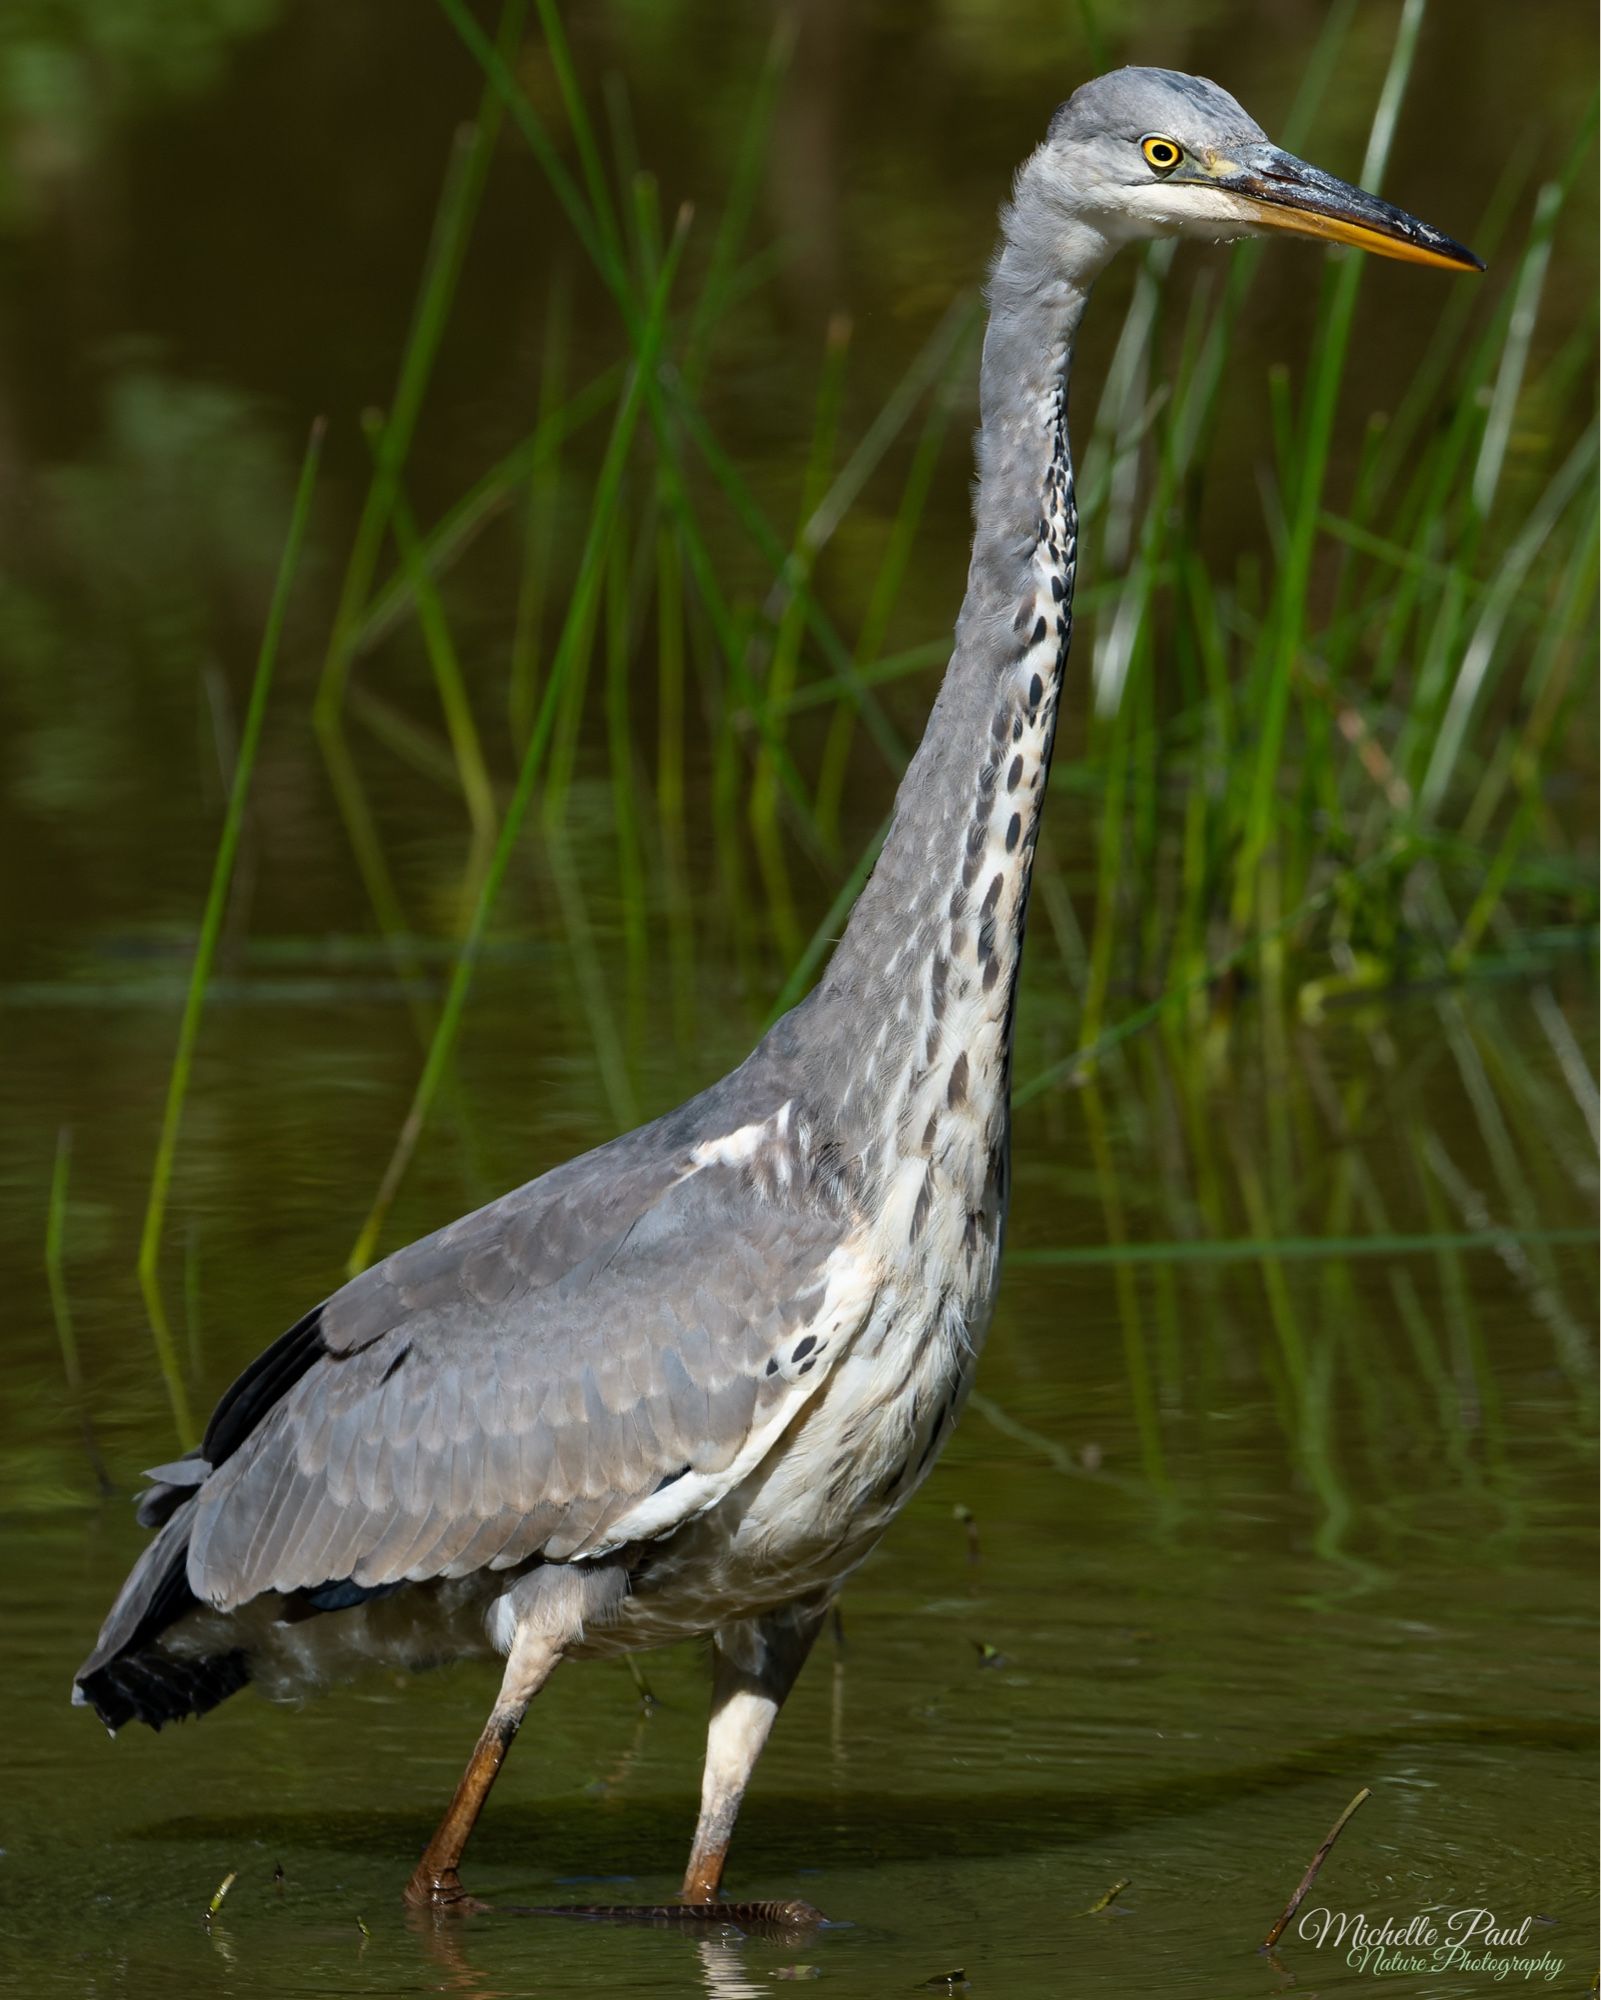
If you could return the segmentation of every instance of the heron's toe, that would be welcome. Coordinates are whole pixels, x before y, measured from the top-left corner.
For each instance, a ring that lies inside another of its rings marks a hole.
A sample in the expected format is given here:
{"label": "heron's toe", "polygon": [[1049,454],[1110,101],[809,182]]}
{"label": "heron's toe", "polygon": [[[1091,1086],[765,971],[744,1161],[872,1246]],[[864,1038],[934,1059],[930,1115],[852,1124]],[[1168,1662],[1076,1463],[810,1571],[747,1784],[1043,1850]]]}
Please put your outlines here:
{"label": "heron's toe", "polygon": [[403,1897],[409,1907],[445,1915],[469,1915],[486,1911],[492,1906],[468,1893],[455,1869],[434,1871],[419,1867],[408,1882]]}

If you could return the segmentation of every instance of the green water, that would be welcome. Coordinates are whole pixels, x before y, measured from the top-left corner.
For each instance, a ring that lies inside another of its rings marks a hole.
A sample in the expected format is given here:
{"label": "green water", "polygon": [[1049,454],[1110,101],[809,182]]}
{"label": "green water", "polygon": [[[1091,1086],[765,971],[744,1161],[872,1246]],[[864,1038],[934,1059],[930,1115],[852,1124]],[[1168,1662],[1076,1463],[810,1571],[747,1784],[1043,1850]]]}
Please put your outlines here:
{"label": "green water", "polygon": [[[1151,1426],[1135,1421],[1114,1271],[1028,1263],[1029,1248],[1095,1244],[1105,1232],[1078,1098],[1019,1120],[1015,1257],[974,1407],[925,1489],[843,1599],[844,1646],[821,1644],[765,1757],[737,1839],[730,1885],[739,1896],[807,1896],[845,1926],[808,1941],[690,1939],[495,1915],[434,1932],[403,1917],[396,1896],[494,1691],[483,1666],[343,1688],[297,1712],[244,1695],[198,1725],[111,1741],[66,1702],[67,1680],[139,1541],[124,1497],[92,1500],[33,1265],[14,1243],[1,1613],[11,1717],[4,1810],[4,1950],[25,1990],[119,1994],[582,1990],[746,1994],[798,1962],[854,1994],[898,1992],[961,1965],[981,1993],[1274,1994],[1289,1975],[1251,1954],[1340,1807],[1371,1786],[1311,1902],[1397,1915],[1486,1904],[1513,1922],[1533,1913],[1577,1992],[1594,1923],[1593,1535],[1586,1393],[1559,1316],[1586,1310],[1591,1258],[1576,1247],[1281,1263],[1286,1328],[1303,1347],[1306,1387],[1296,1398],[1258,1260],[1140,1274],[1138,1333],[1151,1360]],[[331,1193],[380,1139],[406,1038],[397,1010],[361,998],[275,1006],[272,991],[216,1009],[184,1186],[199,1245],[198,1375],[208,1394],[329,1274],[339,1239]],[[660,1707],[646,1715],[622,1666],[568,1669],[538,1701],[474,1845],[469,1878],[480,1894],[515,1902],[663,1899],[674,1890],[693,1817],[705,1694],[703,1662],[688,1648],[644,1662]],[[35,1008],[7,1016],[31,1097],[79,1123],[79,1188],[74,1290],[99,1441],[121,1478],[172,1447],[115,1220],[138,1198],[142,1132],[170,1023],[163,1008],[112,1012]],[[608,1127],[573,1111],[591,1057],[571,1030],[527,1037],[548,967],[498,970],[484,993],[480,1139],[495,1161],[544,1163]],[[1395,1104],[1351,1145],[1407,1217],[1397,1125],[1450,1147],[1493,1206],[1502,1200],[1461,1103],[1433,1001],[1382,1017],[1401,1054]],[[1451,1021],[1480,1048],[1529,1032],[1527,1000],[1508,994]],[[1362,1983],[1328,1951],[1284,1944],[1283,1966],[1324,1993]],[[1130,1092],[1117,1153],[1131,1206],[1150,1193]],[[438,1156],[404,1223],[441,1213],[467,1190]],[[1343,1072],[1369,1060],[1366,1035],[1341,1034],[1319,1052]],[[1483,1977],[1465,1973],[1396,1990],[1470,1994]],[[1307,1198],[1338,1169],[1295,1151]],[[200,1913],[228,1870],[240,1877],[209,1931]],[[1581,1219],[1578,1198],[1540,1206],[1546,1226]],[[1410,1286],[1422,1347],[1412,1348],[1396,1290]],[[1081,1915],[1121,1878],[1130,1884],[1105,1913]],[[496,1096],[495,1051],[516,1051]]]}
{"label": "green water", "polygon": [[[810,1899],[835,1922],[815,1937],[774,1939],[579,1925],[516,1913],[516,1904],[667,1899],[694,1824],[706,1687],[693,1649],[646,1658],[651,1712],[621,1665],[566,1670],[538,1700],[469,1854],[468,1883],[502,1907],[459,1925],[408,1921],[397,1895],[482,1723],[495,1676],[481,1665],[344,1687],[297,1711],[244,1694],[198,1725],[111,1741],[66,1699],[71,1676],[140,1543],[128,1495],[179,1441],[132,1266],[221,789],[307,415],[330,411],[329,476],[288,638],[181,1138],[162,1275],[184,1391],[201,1412],[259,1347],[336,1281],[387,1160],[421,1060],[410,994],[375,930],[306,713],[364,471],[354,412],[387,396],[448,134],[475,89],[429,8],[259,4],[190,9],[186,36],[104,7],[105,50],[0,22],[6,175],[0,431],[12,446],[0,625],[0,838],[6,955],[0,987],[0,1268],[7,1304],[0,1428],[0,1985],[25,1994],[757,1993],[813,1973],[842,1995],[937,1991],[958,1967],[980,1997],[1356,1993],[1375,1976],[1291,1933],[1271,1960],[1255,1950],[1339,1811],[1370,1786],[1306,1905],[1407,1919],[1485,1906],[1563,1966],[1550,1991],[1589,1991],[1595,1930],[1594,970],[1571,938],[1521,956],[1516,975],[1300,1017],[1242,989],[1127,1041],[1089,1089],[1042,1089],[1018,1112],[1010,1266],[973,1408],[924,1489],[849,1589],[762,1762],[734,1844],[730,1894]],[[582,734],[564,828],[530,827],[472,997],[454,1080],[385,1230],[394,1245],[680,1099],[749,1048],[788,965],[759,893],[692,810],[678,868],[647,823],[642,884],[620,870],[600,727]],[[858,314],[861,421],[983,256],[1003,180],[1107,9],[821,8],[783,109],[766,228],[799,239],[764,308],[736,328],[710,402],[721,434],[776,511],[792,509],[826,300]],[[1588,15],[1461,5],[1431,23],[1391,176],[1399,196],[1464,235],[1516,146],[1535,177],[1563,157],[1594,65]],[[571,263],[533,170],[511,152],[498,167],[414,465],[419,511],[442,505],[528,425],[552,271]],[[585,63],[622,70],[668,193],[716,197],[764,33],[726,34],[715,9],[614,7],[586,16]],[[1155,59],[1215,74],[1271,123],[1289,103],[1308,27],[1246,6],[1147,7],[1101,25],[1109,59]],[[459,918],[466,818],[451,792],[364,750],[364,772],[433,1004]],[[487,543],[450,603],[501,776],[511,538]],[[948,628],[965,534],[962,422],[946,453],[897,644]],[[1342,454],[1428,337],[1396,272],[1380,272],[1341,416]],[[1038,920],[1018,1029],[1024,1083],[1076,1046],[1073,982]],[[1353,172],[1394,24],[1363,8],[1317,150]],[[1262,537],[1251,459],[1269,419],[1253,404],[1221,436],[1210,537],[1221,560]],[[1265,265],[1247,336],[1253,370],[1308,342],[1306,264]],[[63,1267],[86,1393],[68,1394],[42,1249],[61,1130],[72,1135]],[[1071,897],[1093,897],[1095,855],[1082,799],[1061,785],[1049,812]],[[1556,260],[1541,341],[1581,338],[1592,291],[1587,254]],[[824,583],[854,604],[879,520],[870,495]],[[432,722],[427,668],[413,640],[383,656],[381,686]],[[1380,1990],[1439,2000],[1486,1991],[1488,1971],[1390,1973]],[[861,761],[846,805],[850,854],[885,810],[883,769]],[[796,864],[801,930],[822,919],[840,874]],[[1550,791],[1554,814],[1594,786],[1582,744]],[[1503,147],[1469,104],[1529,107]],[[895,721],[914,734],[932,684],[894,690]],[[697,752],[687,788],[698,809],[715,775]],[[603,308],[573,279],[583,339]],[[1113,1020],[1147,996],[1113,987]]]}

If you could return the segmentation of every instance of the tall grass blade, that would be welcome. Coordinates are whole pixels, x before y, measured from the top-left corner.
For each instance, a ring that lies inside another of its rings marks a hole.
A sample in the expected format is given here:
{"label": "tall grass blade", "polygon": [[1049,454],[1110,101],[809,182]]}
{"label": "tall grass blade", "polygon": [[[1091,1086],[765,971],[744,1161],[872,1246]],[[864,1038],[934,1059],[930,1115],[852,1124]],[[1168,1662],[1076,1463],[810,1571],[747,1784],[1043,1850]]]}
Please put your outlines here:
{"label": "tall grass blade", "polygon": [[[377,466],[367,494],[344,577],[313,710],[320,732],[329,732],[339,715],[352,655],[352,640],[366,603],[389,520],[397,476],[407,457],[453,301],[498,133],[501,115],[499,93],[487,85],[475,120],[456,134],[412,321],[403,352],[396,388],[377,448]],[[505,0],[495,49],[503,58],[518,46],[526,13],[526,0]]]}
{"label": "tall grass blade", "polygon": [[1552,251],[1556,219],[1562,207],[1562,188],[1553,182],[1539,190],[1529,251],[1524,260],[1513,297],[1508,331],[1471,486],[1472,503],[1479,516],[1488,516],[1495,500],[1529,356]]}
{"label": "tall grass blade", "polygon": [[606,557],[626,465],[639,417],[660,356],[669,297],[688,230],[689,210],[684,210],[662,269],[600,471],[586,540],[566,621],[512,797],[508,805],[413,1098],[375,1199],[346,1265],[352,1276],[370,1261],[389,1208],[413,1156],[449,1062],[465,1008],[479,949],[526,816],[568,674],[576,669],[579,647],[588,645],[605,573]]}
{"label": "tall grass blade", "polygon": [[777,94],[792,55],[796,37],[796,20],[788,13],[776,15],[765,57],[751,92],[750,102],[704,281],[694,309],[684,346],[683,379],[691,399],[699,395],[711,355],[715,333],[726,305],[737,257],[755,206]]}
{"label": "tall grass blade", "polygon": [[289,599],[306,532],[325,433],[321,417],[312,426],[299,477],[291,518],[258,655],[186,998],[154,1161],[139,1250],[137,1270],[180,1440],[186,1447],[195,1437],[191,1413],[161,1297],[158,1272],[162,1230],[183,1111],[217,941],[223,923],[243,819]]}
{"label": "tall grass blade", "polygon": [[1568,504],[1593,476],[1598,454],[1598,433],[1593,426],[1582,435],[1506,553],[1451,683],[1449,698],[1432,736],[1432,747],[1418,793],[1418,812],[1427,819],[1436,815],[1459,758],[1511,606],[1530,569]]}
{"label": "tall grass blade", "polygon": [[[1260,888],[1257,877],[1271,842],[1276,791],[1296,657],[1301,642],[1316,533],[1352,319],[1362,274],[1361,258],[1347,253],[1324,292],[1324,312],[1296,447],[1298,459],[1288,547],[1280,575],[1270,645],[1265,658],[1258,700],[1263,721],[1246,806],[1232,913],[1237,930],[1247,928]],[[1388,70],[1373,121],[1361,173],[1362,186],[1379,190],[1424,20],[1425,0],[1405,0]]]}
{"label": "tall grass blade", "polygon": [[59,1130],[51,1180],[45,1232],[44,1257],[48,1287],[64,1376],[82,1434],[85,1451],[102,1496],[114,1490],[97,1441],[90,1416],[64,1268],[64,1248],[72,1142],[71,1129],[64,1126]]}
{"label": "tall grass blade", "polygon": [[424,560],[421,542],[404,493],[398,480],[392,498],[392,527],[417,610],[417,615],[473,831],[473,858],[468,871],[469,880],[475,879],[482,861],[494,842],[498,820],[493,787],[442,599]]}
{"label": "tall grass blade", "polygon": [[[518,490],[557,462],[562,444],[606,410],[614,408],[623,375],[620,364],[609,365],[563,400],[560,392],[565,383],[559,355],[547,341],[536,427],[475,482],[420,539],[420,552],[429,576],[438,577],[465,552],[485,526],[517,497]],[[372,594],[349,634],[349,653],[354,660],[370,650],[416,607],[408,574],[401,566]]]}
{"label": "tall grass blade", "polygon": [[[564,266],[548,308],[541,365],[536,446],[527,470],[522,512],[521,559],[512,643],[507,707],[513,740],[519,751],[526,746],[537,707],[539,662],[559,512],[561,453],[567,433],[555,424],[568,365],[571,339],[572,289]],[[606,406],[614,405],[618,386],[607,370]]]}

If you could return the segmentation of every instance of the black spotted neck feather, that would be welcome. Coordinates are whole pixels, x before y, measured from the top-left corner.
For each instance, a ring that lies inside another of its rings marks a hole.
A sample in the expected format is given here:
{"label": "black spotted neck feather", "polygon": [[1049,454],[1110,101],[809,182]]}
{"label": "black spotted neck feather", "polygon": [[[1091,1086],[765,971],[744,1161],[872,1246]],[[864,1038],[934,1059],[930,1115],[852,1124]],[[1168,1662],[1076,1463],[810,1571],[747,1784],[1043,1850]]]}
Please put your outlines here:
{"label": "black spotted neck feather", "polygon": [[[807,1012],[804,1034],[814,1071],[836,1110],[835,1136],[866,1206],[880,1221],[880,1242],[900,1246],[907,1261],[951,1257],[960,1290],[982,1292],[992,1285],[1007,1201],[1011,1034],[1030,883],[1070,635],[1077,530],[1066,409],[1071,346],[1084,298],[1062,283],[1035,283],[1010,239],[991,279],[991,321],[985,345],[975,543],[953,656],[921,743],[902,783],[883,852]],[[924,1248],[930,1232],[941,1238],[937,1253]]]}

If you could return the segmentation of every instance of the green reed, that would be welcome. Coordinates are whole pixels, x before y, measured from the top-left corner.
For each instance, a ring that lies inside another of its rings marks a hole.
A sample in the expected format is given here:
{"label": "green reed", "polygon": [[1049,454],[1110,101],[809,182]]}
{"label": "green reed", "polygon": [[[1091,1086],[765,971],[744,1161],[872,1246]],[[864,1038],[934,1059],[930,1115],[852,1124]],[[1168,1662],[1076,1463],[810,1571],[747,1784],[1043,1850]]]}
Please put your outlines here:
{"label": "green reed", "polygon": [[392,1157],[348,1264],[353,1274],[370,1261],[385,1216],[420,1137],[451,1056],[474,971],[476,956],[512,857],[555,724],[558,703],[568,679],[588,655],[623,478],[636,427],[658,359],[672,284],[690,220],[684,211],[661,271],[642,331],[640,348],[618,411],[600,473],[575,587],[540,707],[470,921],[420,1078]]}
{"label": "green reed", "polygon": [[182,1118],[209,981],[226,910],[247,801],[292,587],[308,526],[325,428],[320,418],[313,424],[301,468],[288,530],[259,649],[184,1006],[152,1171],[138,1254],[138,1276],[180,1441],[186,1446],[195,1440],[195,1429],[161,1291],[159,1269],[163,1227]]}
{"label": "green reed", "polygon": [[114,1490],[93,1427],[65,1273],[65,1246],[72,1145],[71,1129],[63,1126],[58,1134],[48,1202],[44,1247],[44,1261],[52,1313],[68,1392],[78,1420],[87,1457],[101,1493]]}

